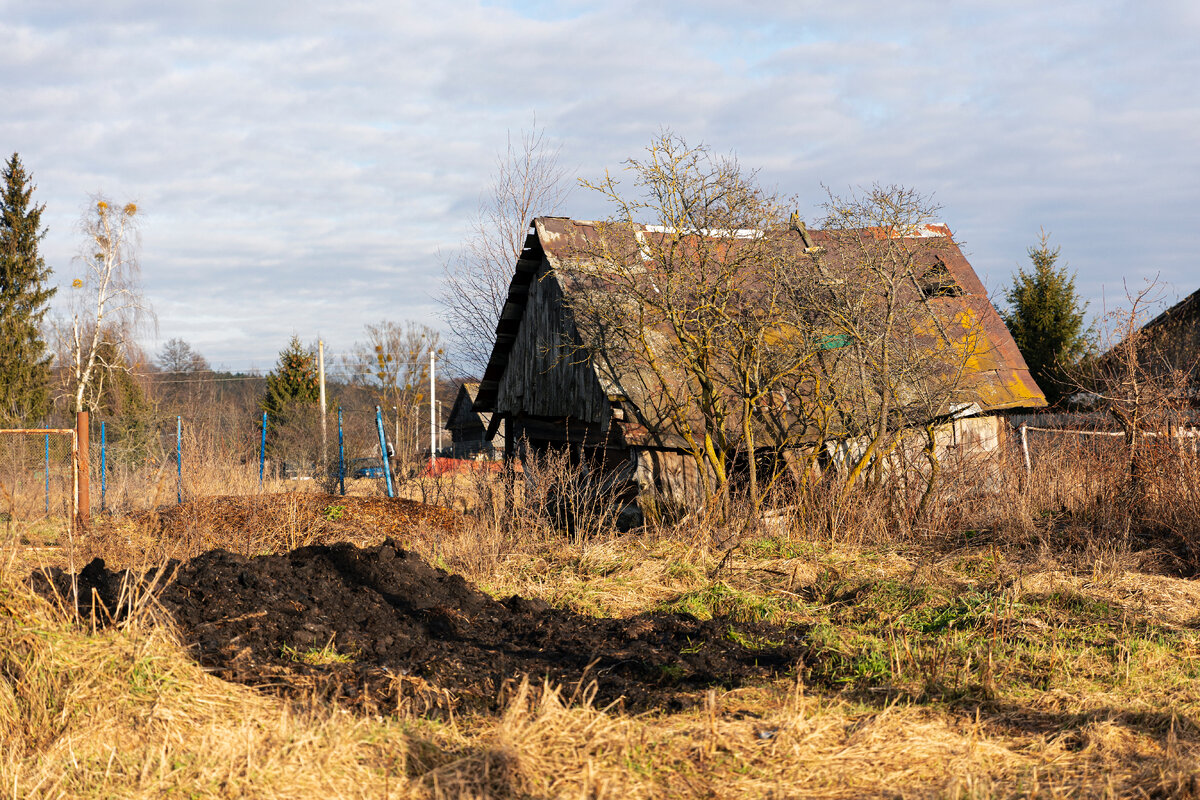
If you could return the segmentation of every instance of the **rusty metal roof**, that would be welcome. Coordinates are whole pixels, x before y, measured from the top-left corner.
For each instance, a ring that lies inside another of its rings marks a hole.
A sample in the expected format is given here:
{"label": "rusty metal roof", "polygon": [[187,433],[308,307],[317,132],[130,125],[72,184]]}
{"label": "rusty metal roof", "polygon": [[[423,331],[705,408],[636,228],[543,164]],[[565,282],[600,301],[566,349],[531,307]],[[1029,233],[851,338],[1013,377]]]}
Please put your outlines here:
{"label": "rusty metal roof", "polygon": [[[1046,402],[1013,339],[947,226],[938,224],[919,226],[903,233],[903,238],[929,241],[930,264],[936,260],[963,290],[959,295],[930,297],[928,302],[945,310],[945,317],[960,321],[958,336],[975,336],[979,346],[972,348],[965,381],[982,412],[1044,406]],[[492,411],[495,407],[498,387],[524,315],[530,284],[543,266],[554,273],[569,300],[573,288],[569,269],[563,269],[584,249],[580,243],[595,242],[600,225],[611,231],[612,224],[557,217],[540,217],[534,220],[515,268],[506,302],[497,326],[495,345],[475,399],[475,410]],[[812,257],[796,231],[721,230],[697,233],[728,238],[779,237],[794,254],[798,264],[811,269]],[[641,248],[645,237],[665,233],[659,225],[625,225],[627,256]],[[838,239],[831,231],[805,231],[810,243],[825,253],[837,255]],[[856,233],[868,239],[897,235],[882,230],[860,229]]]}

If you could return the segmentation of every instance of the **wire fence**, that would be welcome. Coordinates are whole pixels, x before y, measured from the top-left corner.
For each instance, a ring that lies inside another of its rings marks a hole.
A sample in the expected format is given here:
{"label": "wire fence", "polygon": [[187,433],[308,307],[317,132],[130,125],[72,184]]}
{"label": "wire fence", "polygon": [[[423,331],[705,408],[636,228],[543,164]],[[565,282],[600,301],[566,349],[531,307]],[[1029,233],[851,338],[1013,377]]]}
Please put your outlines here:
{"label": "wire fence", "polygon": [[[377,407],[335,410],[321,423],[319,412],[276,419],[266,415],[229,420],[197,409],[197,417],[178,415],[142,430],[118,419],[92,422],[86,455],[87,511],[121,515],[183,503],[199,497],[301,492],[359,495],[413,496],[427,500],[430,489],[420,481],[440,478],[456,470],[463,448],[447,441],[444,449],[421,448],[429,419]],[[0,525],[11,534],[36,537],[37,531],[68,531],[76,504],[72,429],[0,431]],[[982,477],[980,470],[954,470],[947,460],[941,482],[960,497],[970,490],[955,485],[959,472],[977,477],[975,482],[993,486],[1011,479],[1011,467],[1022,468],[1027,480],[1052,463],[1057,475],[1078,474],[1078,485],[1098,483],[1098,470],[1117,466],[1128,460],[1129,444],[1125,432],[1100,427],[1103,419],[1080,416],[1066,419],[1030,417],[996,421],[999,427],[1011,426],[1008,439],[1019,464],[1001,464]],[[1200,451],[1200,426],[1186,425],[1160,431],[1144,430],[1136,437],[1197,455]]]}
{"label": "wire fence", "polygon": [[61,531],[71,532],[77,504],[78,490],[77,450],[74,429],[0,429],[0,520],[7,537],[22,539],[27,544],[53,543]]}
{"label": "wire fence", "polygon": [[[273,419],[269,415],[219,426],[207,415],[194,420],[182,415],[147,426],[120,420],[92,421],[85,453],[76,453],[74,429],[0,429],[0,530],[18,539],[50,541],[72,529],[81,485],[86,502],[83,511],[113,514],[133,513],[188,501],[197,497],[316,491],[337,494],[397,496],[403,483],[433,472],[429,464],[439,453],[415,444],[428,436],[428,430],[403,425],[399,418],[386,419],[381,407],[329,413],[322,427],[319,413]],[[84,471],[77,475],[76,457],[86,456]],[[396,446],[403,436],[408,447]]]}

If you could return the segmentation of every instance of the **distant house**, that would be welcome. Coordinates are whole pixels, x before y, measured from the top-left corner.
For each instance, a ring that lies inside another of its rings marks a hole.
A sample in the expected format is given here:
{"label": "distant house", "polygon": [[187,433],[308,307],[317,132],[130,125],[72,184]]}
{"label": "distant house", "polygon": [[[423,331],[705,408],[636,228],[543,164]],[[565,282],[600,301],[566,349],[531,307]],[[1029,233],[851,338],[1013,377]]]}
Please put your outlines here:
{"label": "distant house", "polygon": [[1178,370],[1189,373],[1195,377],[1200,368],[1200,289],[1154,318],[1142,328],[1146,344],[1142,354],[1151,371]]}
{"label": "distant house", "polygon": [[[474,410],[473,406],[479,390],[479,382],[464,382],[460,387],[444,428],[451,433],[451,451],[448,455],[454,458],[472,458],[492,456],[495,450],[487,433],[493,414]],[[503,421],[499,420],[497,429],[494,433],[503,439],[504,433]]]}
{"label": "distant house", "polygon": [[[577,321],[571,301],[598,287],[578,278],[580,256],[601,236],[600,223],[553,217],[535,218],[515,268],[488,365],[477,389],[463,390],[462,399],[474,393],[473,413],[493,416],[484,425],[484,438],[491,439],[504,423],[504,451],[510,457],[559,447],[592,465],[603,465],[606,482],[626,486],[639,500],[668,498],[677,508],[695,504],[699,481],[695,459],[689,455],[678,433],[657,409],[656,400],[674,388],[646,378],[644,365],[626,363],[615,367],[599,335]],[[1046,405],[1016,345],[967,260],[944,226],[928,226],[914,234],[916,251],[928,250],[928,285],[913,289],[943,318],[962,320],[960,329],[945,335],[971,340],[976,348],[962,379],[973,401],[939,410],[938,446],[948,452],[994,453],[1004,445],[1008,424],[994,412]],[[781,247],[795,259],[795,270],[814,270],[814,253],[823,253],[832,264],[837,246],[834,236],[800,228],[751,234],[778,238]],[[634,253],[646,237],[663,233],[654,226],[632,226],[622,232]],[[842,443],[829,441],[833,461],[856,446],[841,433]]]}

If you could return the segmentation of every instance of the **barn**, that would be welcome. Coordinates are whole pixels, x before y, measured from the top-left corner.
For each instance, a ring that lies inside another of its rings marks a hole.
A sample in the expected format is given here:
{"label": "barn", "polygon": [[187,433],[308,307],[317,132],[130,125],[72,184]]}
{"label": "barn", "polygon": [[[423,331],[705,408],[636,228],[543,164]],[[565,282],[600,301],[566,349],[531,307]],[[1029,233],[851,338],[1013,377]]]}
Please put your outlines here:
{"label": "barn", "polygon": [[[556,448],[570,452],[578,462],[598,467],[610,484],[626,486],[643,510],[659,512],[665,502],[679,509],[695,503],[703,481],[678,420],[663,410],[662,400],[680,389],[673,377],[612,353],[603,331],[581,321],[578,310],[583,299],[605,290],[594,269],[582,269],[613,249],[608,239],[616,236],[630,252],[642,252],[643,270],[652,277],[655,266],[646,254],[648,237],[665,236],[662,227],[579,221],[555,216],[534,219],[514,270],[490,359],[474,396],[473,412],[492,415],[484,437],[491,440],[504,424],[503,450],[511,458]],[[962,396],[928,413],[937,419],[937,446],[948,453],[993,454],[1004,446],[1007,424],[1000,414],[1009,410],[1045,406],[1045,401],[1013,340],[964,255],[945,226],[925,226],[908,234],[917,253],[929,252],[914,292],[942,338],[957,345],[971,341],[970,357],[963,359]],[[830,285],[836,284],[838,238],[823,231],[811,231],[794,220],[791,228],[777,231],[699,232],[695,236],[722,236],[777,243],[796,274],[821,273]],[[851,459],[865,445],[848,430],[833,426],[813,433],[810,426],[802,436],[810,452],[813,436],[822,437],[824,467]],[[792,404],[772,396],[783,420]],[[832,336],[820,348],[837,349],[842,337]],[[950,332],[939,320],[954,320]]]}

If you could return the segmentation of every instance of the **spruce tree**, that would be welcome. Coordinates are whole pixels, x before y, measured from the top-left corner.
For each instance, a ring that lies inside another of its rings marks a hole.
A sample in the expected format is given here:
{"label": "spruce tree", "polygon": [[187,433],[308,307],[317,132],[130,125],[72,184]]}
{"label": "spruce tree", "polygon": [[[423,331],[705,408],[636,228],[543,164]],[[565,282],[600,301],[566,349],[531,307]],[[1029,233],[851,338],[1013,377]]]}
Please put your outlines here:
{"label": "spruce tree", "polygon": [[285,465],[297,466],[314,464],[319,456],[320,433],[314,426],[317,420],[319,389],[316,359],[313,352],[304,348],[298,337],[293,335],[287,347],[281,352],[275,369],[266,377],[266,389],[261,402],[262,409],[267,412],[267,436],[269,453]]}
{"label": "spruce tree", "polygon": [[319,391],[316,360],[314,354],[303,347],[298,337],[293,335],[287,347],[281,352],[275,369],[267,376],[265,393],[261,405],[270,417],[285,416],[297,404],[316,404],[319,399]]}
{"label": "spruce tree", "polygon": [[4,424],[33,425],[49,412],[50,359],[41,332],[42,321],[55,288],[44,285],[51,272],[38,252],[38,244],[47,231],[40,226],[43,207],[30,202],[35,185],[15,152],[3,167],[3,185],[0,189],[0,419]]}
{"label": "spruce tree", "polygon": [[1042,389],[1051,405],[1057,404],[1071,389],[1068,370],[1092,349],[1092,330],[1083,322],[1087,304],[1080,301],[1074,285],[1075,276],[1056,264],[1061,248],[1050,248],[1048,234],[1042,232],[1038,246],[1027,249],[1032,268],[1019,270],[1006,294],[1009,309],[1004,318],[1035,380]]}

